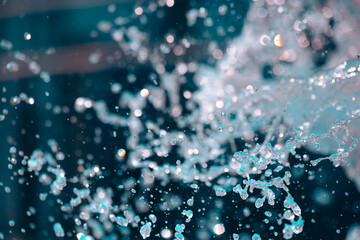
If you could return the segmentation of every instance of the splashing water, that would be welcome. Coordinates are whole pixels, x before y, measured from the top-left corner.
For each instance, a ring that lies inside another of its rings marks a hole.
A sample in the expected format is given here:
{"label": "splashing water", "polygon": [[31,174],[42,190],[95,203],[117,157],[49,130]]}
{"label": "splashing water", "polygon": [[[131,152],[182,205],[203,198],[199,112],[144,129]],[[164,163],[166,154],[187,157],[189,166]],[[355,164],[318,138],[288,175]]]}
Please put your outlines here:
{"label": "splashing water", "polygon": [[[263,210],[264,223],[274,222],[282,228],[282,238],[291,239],[296,234],[301,234],[307,221],[302,215],[302,209],[290,190],[293,168],[312,169],[323,161],[328,160],[336,167],[344,167],[349,178],[360,185],[359,170],[354,168],[358,161],[360,107],[356,99],[360,98],[358,89],[360,65],[358,60],[345,61],[331,70],[310,74],[311,66],[307,66],[308,52],[301,51],[310,45],[305,29],[315,20],[310,15],[307,24],[292,17],[301,15],[306,4],[299,2],[297,7],[292,7],[290,1],[277,9],[278,14],[263,25],[264,18],[271,13],[272,5],[254,5],[250,8],[246,22],[256,21],[245,25],[243,33],[228,44],[225,52],[210,44],[208,51],[216,61],[214,65],[181,62],[176,64],[174,70],[168,71],[159,63],[161,58],[170,52],[170,48],[177,39],[169,34],[157,51],[143,47],[148,40],[147,34],[134,27],[116,30],[107,22],[98,23],[100,32],[111,34],[121,49],[130,51],[139,63],[150,62],[157,73],[151,76],[152,81],[139,91],[130,91],[118,83],[111,85],[109,91],[118,96],[116,112],[109,107],[112,103],[79,95],[74,102],[74,110],[81,115],[93,110],[102,125],[111,128],[116,138],[118,129],[127,129],[128,133],[123,135],[125,143],[110,150],[116,160],[116,189],[107,186],[105,182],[112,177],[99,162],[79,160],[77,166],[78,172],[72,176],[65,171],[66,153],[62,151],[61,142],[51,138],[46,149],[35,149],[29,157],[14,146],[10,149],[9,168],[21,179],[25,172],[32,174],[47,190],[38,195],[43,202],[50,196],[55,196],[62,212],[76,224],[72,232],[67,232],[71,237],[74,232],[78,239],[104,239],[115,232],[128,237],[132,228],[144,239],[152,239],[156,237],[185,239],[187,226],[198,217],[200,212],[209,212],[208,227],[214,235],[227,235],[239,240],[241,233],[228,233],[221,219],[221,202],[216,202],[216,208],[210,210],[194,207],[206,200],[198,193],[205,188],[210,188],[213,194],[235,208],[235,199],[251,204],[256,212]],[[50,74],[42,69],[39,64],[17,50],[13,55],[18,62],[26,63],[32,73],[40,76],[46,83],[50,83]],[[259,74],[259,64],[266,61],[275,63],[272,71],[279,81],[266,81]],[[187,15],[188,24],[193,26],[200,17],[206,19],[205,10],[191,9]],[[161,221],[173,210],[180,210],[176,225],[171,229]],[[291,37],[293,32],[275,31],[285,19],[295,24],[291,26],[299,35],[296,41]],[[189,72],[194,75],[195,90],[180,92]],[[25,94],[10,99],[14,106],[23,101],[33,106],[35,100]],[[104,57],[100,50],[89,54],[88,61],[95,66]],[[312,159],[297,152],[302,147],[326,156]],[[56,237],[65,237],[65,232],[58,218],[52,227]],[[172,184],[181,184],[191,196],[183,197],[172,191]],[[183,39],[177,48],[178,56],[192,45],[188,39]],[[5,64],[8,72],[18,72],[21,65],[14,61]],[[2,39],[0,46],[7,51],[13,50],[12,43]],[[143,7],[136,7],[133,13],[140,17],[145,14]],[[133,74],[128,74],[126,81],[131,84],[137,80]],[[251,240],[262,240],[261,236],[253,230]],[[227,7],[223,6],[219,9],[219,15],[226,14]],[[162,198],[153,197],[152,191],[160,191]],[[279,236],[272,225],[269,229],[275,238]],[[247,215],[253,214],[248,208],[240,206]],[[101,126],[95,130],[100,143]],[[69,187],[72,191],[71,197],[64,193]],[[286,16],[280,14],[287,7],[289,12]],[[140,173],[138,178],[127,173],[136,172]],[[174,3],[168,0],[165,5],[172,7]],[[204,232],[200,239],[207,239]],[[309,15],[319,14],[314,10]],[[335,29],[334,34],[341,34]]]}

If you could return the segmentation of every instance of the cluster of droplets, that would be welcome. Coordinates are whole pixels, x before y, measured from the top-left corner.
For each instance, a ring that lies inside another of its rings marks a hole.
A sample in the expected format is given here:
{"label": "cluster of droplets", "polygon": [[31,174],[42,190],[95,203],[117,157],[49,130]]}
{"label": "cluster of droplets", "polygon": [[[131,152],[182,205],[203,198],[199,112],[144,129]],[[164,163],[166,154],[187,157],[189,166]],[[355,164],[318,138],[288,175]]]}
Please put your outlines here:
{"label": "cluster of droplets", "polygon": [[[180,75],[176,72],[171,76],[166,76],[161,79],[165,89],[150,87],[142,90],[138,93],[121,92],[121,86],[117,85],[112,87],[112,92],[124,94],[119,99],[120,106],[130,106],[130,113],[128,117],[109,112],[104,101],[95,101],[85,98],[78,98],[75,103],[75,109],[79,112],[83,112],[87,109],[93,108],[101,121],[114,127],[129,126],[132,138],[128,140],[127,146],[123,146],[117,150],[116,155],[119,161],[126,159],[128,166],[141,169],[146,177],[143,179],[152,186],[155,178],[163,181],[180,180],[189,183],[196,181],[210,182],[223,174],[235,173],[244,178],[242,183],[244,187],[239,184],[234,184],[234,192],[239,193],[241,199],[247,200],[254,189],[261,189],[262,197],[256,199],[255,208],[261,208],[266,200],[270,206],[275,204],[275,192],[270,188],[276,188],[284,190],[288,195],[284,202],[284,207],[291,209],[285,211],[279,225],[284,219],[291,223],[284,223],[283,236],[287,239],[302,232],[304,222],[301,216],[301,210],[290,194],[287,187],[290,183],[291,174],[287,170],[282,177],[273,175],[282,171],[285,167],[289,167],[288,156],[293,155],[297,157],[296,149],[309,144],[318,148],[322,139],[334,139],[338,146],[337,152],[329,155],[329,157],[316,159],[310,162],[314,165],[325,159],[331,160],[335,166],[345,165],[348,161],[349,152],[355,150],[357,139],[350,131],[349,123],[358,119],[356,109],[350,114],[350,118],[332,123],[328,132],[320,134],[310,134],[315,121],[323,110],[319,109],[314,114],[312,109],[304,109],[305,113],[309,112],[314,115],[313,122],[307,121],[294,131],[282,124],[280,120],[287,121],[290,126],[298,125],[298,119],[284,116],[295,105],[288,104],[287,108],[282,108],[277,104],[284,101],[280,96],[286,96],[289,101],[289,95],[280,95],[286,91],[293,94],[295,100],[298,95],[305,98],[313,99],[312,91],[322,90],[327,93],[342,86],[350,85],[356,82],[357,74],[356,62],[342,64],[332,72],[313,77],[308,80],[291,80],[284,88],[279,88],[277,84],[262,87],[254,91],[252,86],[246,88],[234,97],[221,101],[226,104],[213,103],[223,111],[218,115],[218,110],[208,110],[211,104],[202,102],[202,98],[196,98],[202,91],[209,92],[205,85],[199,82],[199,93],[194,94],[194,98],[189,100],[197,103],[201,106],[186,118],[180,118],[178,122],[179,127],[195,126],[196,133],[192,136],[177,130],[164,130],[156,123],[149,120],[143,122],[140,118],[147,104],[151,104],[160,111],[165,111],[165,101],[160,99],[158,92],[169,91],[174,85],[168,83],[179,84],[176,79]],[[229,143],[236,138],[252,139],[255,131],[264,131],[265,141],[254,145],[248,144],[248,148],[235,153],[231,160],[220,161],[223,151],[221,144]],[[174,145],[179,147],[178,154],[183,157],[184,161],[179,161],[174,165],[167,164],[161,165],[154,161],[150,160],[150,156],[167,157]],[[152,220],[143,224],[139,231],[145,239],[151,235]],[[215,194],[220,197],[226,196],[227,192],[221,185],[213,185]],[[139,134],[143,131],[148,131],[147,145],[139,144]],[[256,120],[260,119],[270,124],[270,128],[266,129],[259,128]],[[199,120],[205,124],[209,124],[214,128],[207,132],[198,124]],[[182,214],[187,217],[186,222],[190,221],[193,215],[191,210],[183,210]],[[304,96],[302,92],[298,92],[299,87],[306,87],[310,94]],[[270,180],[254,180],[253,175],[263,175]],[[129,220],[120,217],[120,226],[128,226]],[[179,239],[183,237],[182,232],[175,229],[175,237]],[[257,109],[254,117],[244,118],[246,114],[254,114],[253,109]],[[194,168],[194,164],[200,164],[202,170]],[[187,203],[190,207],[194,199],[188,199]],[[203,119],[195,118],[194,116],[210,116]],[[208,161],[216,164],[207,168]],[[192,183],[191,188],[198,189],[197,185]],[[278,139],[275,145],[270,144],[274,139]],[[217,127],[221,120],[222,128]],[[338,105],[343,104],[339,98]],[[234,115],[234,109],[238,109]],[[304,157],[304,161],[310,160]],[[272,108],[267,107],[272,104]]]}
{"label": "cluster of droplets", "polygon": [[[11,52],[12,54],[13,61],[9,61],[6,65],[6,68],[9,73],[16,73],[20,71],[24,72],[28,70],[32,75],[36,75],[40,77],[43,81],[47,83],[51,81],[50,74],[49,72],[42,70],[40,64],[23,52],[19,51],[13,51],[13,44],[9,41],[3,38],[0,42],[0,49],[3,49],[4,51]],[[51,49],[46,53],[48,54],[52,54],[52,50]],[[27,70],[21,69],[22,68],[26,67],[27,65]]]}
{"label": "cluster of droplets", "polygon": [[[201,138],[190,136],[182,131],[161,129],[157,124],[148,120],[144,124],[135,113],[139,109],[143,112],[145,107],[141,100],[142,95],[126,93],[128,97],[126,102],[132,99],[134,104],[129,115],[136,117],[131,122],[136,128],[129,128],[132,136],[138,136],[140,129],[144,126],[153,133],[148,139],[150,145],[139,145],[139,139],[134,137],[126,147],[127,151],[122,148],[116,153],[123,159],[127,155],[127,162],[129,166],[141,169],[147,174],[158,179],[168,181],[180,180],[189,183],[196,181],[201,181],[208,183],[220,176],[235,173],[243,178],[242,184],[233,184],[233,191],[239,194],[241,199],[248,200],[251,193],[256,189],[260,189],[262,197],[257,198],[254,202],[256,208],[261,208],[266,201],[271,206],[275,204],[276,194],[271,188],[283,189],[287,195],[283,203],[285,210],[278,220],[278,224],[284,224],[282,235],[286,239],[291,239],[293,235],[301,233],[304,225],[300,208],[291,195],[287,186],[290,182],[291,175],[289,171],[285,171],[282,178],[278,174],[291,165],[288,161],[289,154],[299,158],[295,150],[305,145],[317,147],[322,139],[334,139],[340,149],[329,157],[310,160],[313,165],[325,159],[332,161],[336,167],[348,163],[349,152],[355,150],[358,139],[351,132],[350,123],[360,118],[356,113],[348,118],[336,121],[330,125],[329,131],[321,134],[311,134],[310,131],[313,123],[308,122],[293,131],[281,124],[279,120],[283,118],[284,111],[280,108],[271,110],[268,115],[261,114],[262,119],[271,123],[270,128],[265,131],[265,142],[253,144],[248,144],[246,149],[234,153],[233,159],[222,161],[221,155],[224,151],[218,143],[231,143],[231,138],[244,137],[252,131],[258,130],[251,119],[244,119],[241,126],[237,118],[233,119],[235,114],[229,115],[223,114],[241,108],[237,112],[240,116],[253,108],[253,103],[259,105],[260,99],[265,99],[269,102],[263,102],[265,112],[267,104],[275,105],[282,99],[270,97],[274,94],[278,95],[277,91],[282,92],[283,89],[266,86],[255,92],[246,89],[237,96],[237,101],[230,100],[218,117],[216,109],[211,120],[207,119],[206,123],[215,127],[207,133],[203,132],[203,128],[196,128],[195,136],[201,136]],[[126,126],[129,120],[125,117],[110,112],[103,101],[95,101],[83,98],[77,98],[74,108],[81,112],[88,108],[93,108],[100,120],[115,127]],[[348,84],[357,79],[357,72],[352,71],[353,67],[342,65],[333,72],[328,73],[326,78],[334,84]],[[180,149],[177,153],[185,160],[177,161],[175,165],[166,164],[160,165],[148,158],[154,154],[160,157],[167,157],[171,149],[175,144]],[[307,82],[300,79],[296,85],[292,80],[283,90],[290,91],[301,86],[307,86],[311,90],[313,84],[318,85],[314,79],[324,79],[324,74],[311,79]],[[191,114],[187,119],[179,119],[179,126],[194,126],[200,120],[193,118]],[[152,223],[147,222],[141,228],[140,232],[144,239],[150,236]],[[214,184],[213,186],[216,196],[223,197],[227,195],[227,190],[220,185]],[[185,222],[189,222],[194,214],[191,210],[183,210],[182,214],[187,217]],[[179,225],[175,229],[175,237],[183,240],[183,232]],[[224,232],[222,224],[214,226],[214,233],[219,235]],[[217,117],[229,132],[220,131],[216,123]],[[195,115],[205,110],[209,105],[208,103],[195,110],[191,113]],[[151,99],[152,89],[144,97],[148,97],[150,104],[155,104]],[[256,180],[255,175],[265,176],[268,180]],[[277,142],[273,147],[272,143],[275,135],[280,135]],[[194,199],[188,199],[187,205],[192,206]],[[202,170],[194,168],[194,164],[200,164]],[[198,189],[198,184],[192,183],[191,188]],[[260,239],[259,234],[254,234],[253,239]],[[210,167],[206,167],[209,162],[215,163]],[[310,161],[305,155],[303,161]],[[205,149],[210,146],[211,152]],[[239,235],[234,234],[234,240]],[[163,81],[170,81],[168,77]],[[120,104],[124,104],[121,97]],[[290,121],[292,125],[297,122]],[[328,91],[332,91],[322,87],[320,87]],[[347,82],[342,82],[345,78]],[[246,103],[241,107],[241,103]]]}
{"label": "cluster of droplets", "polygon": [[[17,96],[14,96],[8,99],[9,98],[3,97],[1,99],[1,103],[4,104],[9,103],[10,105],[11,106],[16,108],[16,106],[23,102],[30,105],[33,105],[35,102],[34,98],[29,96],[25,93],[21,93]],[[0,121],[4,121],[6,117],[9,113],[9,109],[7,108],[3,108],[0,112]],[[3,87],[1,92],[5,94],[7,91],[6,87]]]}

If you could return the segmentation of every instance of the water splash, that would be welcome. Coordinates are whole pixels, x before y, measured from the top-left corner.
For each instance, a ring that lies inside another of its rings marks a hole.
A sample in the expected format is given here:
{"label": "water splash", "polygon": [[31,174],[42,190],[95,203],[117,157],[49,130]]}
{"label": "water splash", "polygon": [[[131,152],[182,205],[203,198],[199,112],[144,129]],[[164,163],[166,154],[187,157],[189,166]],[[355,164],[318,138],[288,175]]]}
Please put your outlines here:
{"label": "water splash", "polygon": [[[160,220],[172,209],[181,210],[178,223],[173,230],[175,239],[185,239],[186,227],[195,217],[194,202],[203,200],[195,194],[204,186],[212,188],[216,196],[224,199],[232,197],[252,203],[255,209],[263,209],[266,217],[275,217],[278,225],[282,225],[283,239],[290,239],[296,234],[300,234],[307,220],[302,218],[302,210],[290,192],[291,168],[311,168],[325,160],[331,161],[335,167],[343,166],[354,181],[360,181],[358,175],[350,168],[355,161],[351,154],[357,154],[359,109],[355,99],[359,99],[358,87],[360,66],[357,60],[346,61],[329,71],[311,74],[306,61],[308,54],[300,51],[311,44],[304,30],[311,27],[312,18],[306,23],[296,19],[290,19],[298,35],[294,43],[291,31],[279,33],[268,29],[279,29],[280,22],[302,14],[305,3],[299,3],[301,7],[291,8],[291,3],[286,3],[289,8],[281,6],[265,27],[261,24],[274,6],[254,6],[250,9],[248,21],[255,20],[255,24],[246,24],[243,35],[232,41],[224,52],[215,45],[210,45],[208,51],[216,61],[215,66],[178,62],[173,71],[167,71],[159,59],[173,51],[180,57],[191,45],[189,39],[182,39],[177,49],[170,46],[178,40],[171,34],[167,35],[157,54],[145,47],[149,39],[148,34],[135,27],[115,30],[110,22],[100,22],[97,26],[101,32],[111,34],[122,50],[130,51],[140,64],[149,61],[158,74],[150,77],[153,81],[139,91],[128,91],[119,83],[112,85],[110,91],[119,96],[116,112],[112,112],[106,101],[80,96],[74,101],[74,108],[80,115],[93,110],[101,122],[114,128],[127,128],[129,133],[124,146],[117,146],[113,153],[119,164],[118,169],[122,179],[116,190],[100,183],[109,176],[99,163],[78,161],[78,174],[69,177],[62,166],[66,157],[56,140],[48,140],[49,151],[37,149],[28,157],[14,147],[10,149],[10,170],[17,171],[20,183],[24,172],[33,173],[40,183],[48,188],[47,192],[40,193],[39,197],[43,202],[49,195],[57,196],[61,211],[72,216],[76,225],[74,230],[78,239],[102,239],[110,235],[117,229],[125,237],[131,229],[136,229],[143,239],[159,236],[170,238],[173,232],[165,227],[158,236],[155,230]],[[184,199],[168,191],[159,204],[164,216],[148,213],[152,207],[159,203],[151,197],[145,197],[145,193],[152,190],[159,191],[156,184],[169,187],[173,183],[182,183],[193,196]],[[42,70],[40,65],[21,52],[16,51],[13,56],[17,61],[26,63],[32,73],[38,75],[46,82],[50,82],[50,74]],[[272,82],[265,81],[259,74],[258,67],[265,61],[273,62],[272,72],[280,80]],[[207,18],[206,9],[191,9],[187,15],[188,24],[193,25],[201,18]],[[196,90],[179,92],[188,72],[193,74]],[[311,159],[296,152],[303,147],[322,153],[327,157]],[[227,230],[219,217],[209,224],[216,235],[223,235]],[[23,100],[34,105],[34,99],[22,94],[10,100],[16,105]],[[89,54],[88,61],[95,66],[103,56],[100,51]],[[64,237],[65,233],[60,223],[56,222],[53,227],[56,237]],[[264,208],[279,205],[284,208],[282,213],[273,214]],[[7,63],[8,72],[18,72],[20,67],[15,61]],[[0,46],[8,52],[14,47],[10,42],[2,39]],[[128,177],[124,173],[137,170],[141,173],[139,179]],[[68,200],[62,191],[70,187],[74,195]],[[115,191],[122,192],[121,204],[115,204]],[[143,7],[136,7],[133,12],[139,17],[145,13]],[[137,80],[135,74],[128,74],[126,81],[131,84]],[[260,46],[272,46],[268,49],[253,45],[260,36]],[[221,6],[218,14],[226,14],[227,6]],[[271,54],[261,54],[264,58],[250,59],[263,51]],[[296,65],[285,66],[284,62],[291,63],[300,58]],[[260,234],[254,233],[251,239],[260,240]],[[166,119],[174,120],[171,128],[166,124]],[[243,208],[246,216],[252,214],[248,208]],[[240,239],[239,233],[231,233],[234,239]],[[325,9],[323,14],[326,19],[330,13]],[[154,118],[145,117],[150,110]],[[120,26],[125,19],[116,19]],[[244,142],[245,147],[239,146],[238,140]],[[286,8],[290,13],[280,15]],[[174,152],[177,160],[170,159]],[[293,72],[292,77],[286,77],[289,72]],[[166,2],[170,8],[174,3]],[[298,160],[295,164],[292,157]]]}

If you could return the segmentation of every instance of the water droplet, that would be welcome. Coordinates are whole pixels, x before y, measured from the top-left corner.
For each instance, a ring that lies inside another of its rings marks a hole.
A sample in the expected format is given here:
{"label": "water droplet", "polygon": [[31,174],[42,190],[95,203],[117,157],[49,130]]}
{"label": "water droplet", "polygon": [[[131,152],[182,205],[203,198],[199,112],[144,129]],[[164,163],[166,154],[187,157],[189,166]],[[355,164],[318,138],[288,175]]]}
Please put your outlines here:
{"label": "water droplet", "polygon": [[57,237],[64,237],[65,235],[64,229],[62,228],[61,224],[57,222],[57,223],[54,224],[53,227],[55,234]]}
{"label": "water droplet", "polygon": [[227,194],[226,191],[226,190],[219,186],[216,186],[215,188],[215,192],[217,196],[225,196]]}
{"label": "water droplet", "polygon": [[19,66],[16,62],[12,61],[13,62],[9,62],[6,66],[7,70],[10,72],[17,72],[19,70]]}
{"label": "water droplet", "polygon": [[282,41],[281,36],[280,34],[277,34],[274,39],[274,44],[278,47],[282,47],[284,45]]}
{"label": "water droplet", "polygon": [[149,96],[149,90],[145,88],[141,90],[140,95],[145,98]]}
{"label": "water droplet", "polygon": [[261,238],[259,234],[255,234],[252,236],[252,240],[261,240]]}
{"label": "water droplet", "polygon": [[217,235],[221,235],[225,232],[225,228],[224,225],[219,223],[219,224],[214,225],[213,230],[213,232]]}
{"label": "water droplet", "polygon": [[31,35],[30,33],[26,32],[24,34],[24,39],[26,40],[30,40],[32,36]]}
{"label": "water droplet", "polygon": [[141,227],[140,232],[141,235],[143,239],[145,239],[149,237],[150,237],[151,232],[152,228],[151,230],[151,224],[152,223],[148,222],[146,224]]}

